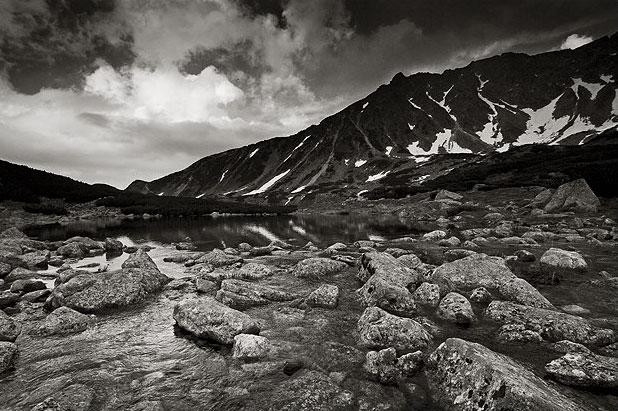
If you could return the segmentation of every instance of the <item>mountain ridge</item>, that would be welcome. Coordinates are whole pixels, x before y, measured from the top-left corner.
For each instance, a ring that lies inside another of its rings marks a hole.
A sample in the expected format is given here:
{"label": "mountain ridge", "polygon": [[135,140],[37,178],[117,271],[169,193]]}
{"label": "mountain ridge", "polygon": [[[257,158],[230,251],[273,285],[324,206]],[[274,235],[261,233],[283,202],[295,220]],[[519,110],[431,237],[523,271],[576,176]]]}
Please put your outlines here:
{"label": "mountain ridge", "polygon": [[[361,191],[372,187],[389,174],[408,168],[421,169],[439,154],[483,155],[495,151],[505,151],[514,146],[529,144],[583,144],[604,131],[615,128],[618,123],[618,100],[616,96],[618,33],[600,39],[574,50],[561,50],[533,55],[506,53],[470,63],[464,67],[446,70],[442,73],[417,73],[407,76],[399,73],[387,84],[382,85],[366,97],[325,118],[319,123],[288,137],[277,137],[204,157],[184,169],[150,182],[136,181],[127,187],[128,191],[170,196],[202,197],[212,195],[277,198],[297,201],[310,191],[338,187],[356,186]],[[431,173],[430,179],[449,171],[444,168]]]}

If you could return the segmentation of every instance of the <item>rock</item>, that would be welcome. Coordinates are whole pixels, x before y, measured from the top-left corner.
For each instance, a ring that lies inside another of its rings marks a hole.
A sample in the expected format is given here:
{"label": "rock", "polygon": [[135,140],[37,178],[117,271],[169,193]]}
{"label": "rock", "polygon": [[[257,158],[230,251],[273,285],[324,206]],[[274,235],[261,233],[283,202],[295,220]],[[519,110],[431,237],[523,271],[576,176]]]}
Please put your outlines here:
{"label": "rock", "polygon": [[578,353],[570,352],[559,358],[550,362],[545,366],[545,370],[550,377],[564,384],[577,387],[612,389],[618,388],[618,359],[616,358],[602,356],[591,353]]}
{"label": "rock", "polygon": [[547,212],[552,212],[570,210],[578,212],[596,212],[600,202],[598,198],[590,188],[584,179],[578,179],[560,186],[551,197],[549,201],[543,209]]}
{"label": "rock", "polygon": [[239,256],[229,255],[218,249],[213,249],[213,250],[203,255],[199,258],[195,260],[195,264],[208,264],[213,267],[220,267],[227,266],[242,262],[244,260]]}
{"label": "rock", "polygon": [[239,334],[257,334],[260,328],[257,322],[253,320],[246,314],[231,308],[209,297],[201,297],[197,299],[191,299],[182,301],[175,306],[173,313],[173,317],[180,328],[181,328],[200,338],[208,339],[217,342],[230,345],[234,343],[234,337]]}
{"label": "rock", "polygon": [[441,230],[434,230],[434,231],[427,233],[422,236],[422,240],[427,241],[437,241],[446,238],[447,234],[445,231]]}
{"label": "rock", "polygon": [[406,354],[398,358],[395,348],[390,347],[379,351],[369,351],[366,355],[366,359],[363,367],[366,372],[382,384],[396,384],[398,380],[404,377],[413,376],[420,368],[422,364],[422,352],[418,351]]}
{"label": "rock", "polygon": [[243,309],[255,306],[265,305],[275,301],[291,301],[300,297],[299,295],[272,287],[234,279],[230,279],[222,281],[221,287],[216,295],[216,299],[224,304],[236,309]]}
{"label": "rock", "polygon": [[420,258],[414,254],[406,254],[397,258],[397,261],[404,265],[406,267],[410,269],[415,269],[419,267],[419,266],[423,264]]}
{"label": "rock", "polygon": [[561,340],[551,345],[553,350],[564,354],[569,353],[592,353],[588,348],[581,344],[577,343],[567,340]]}
{"label": "rock", "polygon": [[318,279],[333,275],[347,268],[347,264],[327,258],[317,257],[313,257],[301,261],[294,267],[293,274],[298,277],[312,279]]}
{"label": "rock", "polygon": [[171,280],[159,271],[156,265],[144,251],[140,249],[129,257],[122,265],[122,269],[110,272],[92,273],[76,270],[69,270],[56,279],[56,286],[46,304],[48,308],[52,309],[62,306],[66,306],[82,312],[91,313],[126,306],[144,301],[150,295],[160,290]]}
{"label": "rock", "polygon": [[425,370],[432,397],[441,408],[452,410],[474,410],[478,409],[497,410],[517,410],[579,411],[583,409],[536,376],[529,370],[507,356],[494,352],[480,344],[468,342],[457,338],[449,338],[430,355]]}
{"label": "rock", "polygon": [[553,194],[553,191],[549,189],[545,189],[535,196],[535,197],[529,205],[528,207],[533,208],[544,206],[551,198]]}
{"label": "rock", "polygon": [[23,302],[24,301],[27,301],[32,303],[37,302],[44,302],[49,295],[51,294],[51,290],[47,289],[43,289],[35,291],[34,291],[23,294],[21,298]]}
{"label": "rock", "polygon": [[248,252],[250,251],[252,247],[250,244],[246,243],[240,243],[237,248],[238,248],[239,251],[244,252]]}
{"label": "rock", "polygon": [[297,359],[292,359],[294,360],[289,360],[285,362],[283,369],[284,374],[290,376],[294,374],[298,371],[302,369],[304,365],[302,361]]}
{"label": "rock", "polygon": [[395,314],[407,316],[416,313],[416,305],[413,297],[407,288],[419,283],[419,275],[417,271],[407,268],[390,254],[374,252],[364,254],[361,258],[360,267],[357,276],[364,284],[357,292],[360,297],[362,304],[368,307],[376,306]]}
{"label": "rock", "polygon": [[179,264],[184,264],[190,261],[198,259],[205,254],[204,253],[196,252],[184,252],[180,253],[174,253],[173,255],[162,258],[164,262],[171,262]]}
{"label": "rock", "polygon": [[570,305],[566,305],[559,307],[565,312],[575,315],[586,315],[591,313],[591,311],[578,305],[572,304]]}
{"label": "rock", "polygon": [[218,289],[219,288],[216,282],[207,279],[201,278],[197,278],[196,281],[196,288],[197,292],[206,293],[215,293]]}
{"label": "rock", "polygon": [[82,259],[86,255],[86,251],[83,246],[76,242],[74,242],[62,246],[58,248],[56,252],[64,257],[69,258],[73,258]]}
{"label": "rock", "polygon": [[463,196],[459,194],[446,190],[443,189],[439,191],[438,192],[435,197],[435,201],[448,200],[452,200],[459,201],[463,199]]}
{"label": "rock", "polygon": [[9,291],[2,291],[4,292],[0,292],[0,309],[3,309],[11,306],[18,302],[20,299],[20,295],[18,294],[13,293]]}
{"label": "rock", "polygon": [[115,253],[118,254],[122,253],[124,245],[121,241],[111,238],[106,238],[105,240],[104,247],[106,252],[113,254]]}
{"label": "rock", "polygon": [[270,344],[268,338],[250,334],[239,334],[234,337],[234,340],[232,356],[244,360],[253,360],[262,358],[266,356],[270,349]]}
{"label": "rock", "polygon": [[551,272],[558,271],[558,272],[562,271],[583,272],[589,267],[586,262],[580,254],[574,251],[568,251],[557,248],[550,248],[542,255],[539,261],[542,269]]}
{"label": "rock", "polygon": [[591,325],[586,319],[561,312],[539,308],[526,306],[503,301],[492,301],[485,311],[485,318],[492,320],[500,324],[519,324],[524,325],[525,329],[537,332],[547,341],[556,342],[564,339],[579,343],[602,346],[612,343],[615,337],[612,330],[598,328]]}
{"label": "rock", "polygon": [[28,239],[27,235],[15,227],[10,227],[0,233],[0,239]]}
{"label": "rock", "polygon": [[360,344],[368,348],[378,348],[393,347],[399,351],[411,351],[422,350],[426,348],[432,339],[431,335],[427,332],[423,326],[414,320],[395,316],[377,307],[368,307],[364,312],[358,322],[357,326],[360,336]]}
{"label": "rock", "polygon": [[486,288],[482,287],[478,287],[473,290],[472,291],[470,295],[470,301],[477,303],[483,304],[487,304],[491,302],[493,298],[491,294]]}
{"label": "rock", "polygon": [[492,231],[490,228],[475,228],[471,229],[468,229],[461,231],[461,234],[464,238],[469,239],[473,239],[471,240],[478,244],[479,239],[483,237],[486,237],[490,235]]}
{"label": "rock", "polygon": [[46,286],[43,282],[38,280],[25,279],[23,280],[16,280],[11,284],[10,291],[14,293],[21,294],[39,290],[42,290],[46,288]]}
{"label": "rock", "polygon": [[36,334],[44,336],[55,335],[65,335],[83,332],[87,329],[89,325],[93,323],[93,317],[78,312],[68,307],[59,307],[45,317],[40,326],[35,332]]}
{"label": "rock", "polygon": [[28,269],[34,270],[39,269],[47,269],[50,256],[50,252],[47,250],[40,250],[26,253],[17,258],[22,262],[24,267]]}
{"label": "rock", "polygon": [[462,325],[467,326],[476,320],[476,318],[469,301],[462,295],[454,292],[450,292],[441,300],[437,310],[437,314],[440,318]]}
{"label": "rock", "polygon": [[499,328],[495,339],[502,344],[516,344],[539,343],[543,341],[542,337],[537,331],[529,330],[522,324],[506,324]]}
{"label": "rock", "polygon": [[439,304],[440,300],[440,289],[438,285],[426,282],[423,282],[412,294],[413,297],[416,303],[427,306],[431,307],[435,307]]}
{"label": "rock", "polygon": [[36,272],[24,268],[18,267],[14,269],[4,278],[5,282],[10,283],[19,280],[24,280],[36,278],[41,276]]}
{"label": "rock", "polygon": [[81,384],[74,384],[65,388],[61,391],[44,400],[44,401],[33,407],[31,411],[85,411],[89,410],[93,401],[95,393],[93,389]]}
{"label": "rock", "polygon": [[20,322],[16,320],[4,313],[4,311],[0,310],[0,341],[14,342],[21,332],[22,327]]}
{"label": "rock", "polygon": [[360,240],[355,242],[354,241],[354,246],[358,248],[374,248],[376,247],[376,243],[374,241],[366,240]]}
{"label": "rock", "polygon": [[530,252],[526,250],[519,250],[515,252],[515,256],[516,256],[518,261],[523,262],[534,262],[536,259],[535,255]]}
{"label": "rock", "polygon": [[0,375],[5,372],[13,368],[18,352],[17,346],[11,342],[0,341]]}
{"label": "rock", "polygon": [[197,246],[193,243],[188,241],[183,242],[173,243],[174,247],[175,245],[176,250],[183,251],[192,251],[197,250]]}
{"label": "rock", "polygon": [[494,293],[500,294],[506,299],[520,303],[543,308],[553,308],[552,304],[531,285],[524,280],[515,276],[507,266],[504,259],[497,257],[490,257],[485,254],[476,254],[440,266],[435,270],[432,277],[433,281],[446,290],[460,290],[465,291],[483,287]]}
{"label": "rock", "polygon": [[249,251],[249,255],[254,257],[270,255],[277,248],[270,246],[266,246],[262,247],[252,247]]}
{"label": "rock", "polygon": [[304,370],[296,373],[294,377],[285,381],[278,385],[270,396],[268,406],[263,408],[271,410],[293,411],[300,410],[339,410],[350,409],[353,404],[353,398],[352,394],[342,389],[338,386],[327,376],[316,371],[308,370]]}
{"label": "rock", "polygon": [[228,247],[223,250],[224,252],[225,253],[229,255],[240,255],[240,252],[234,248],[232,248]]}
{"label": "rock", "polygon": [[336,251],[342,251],[346,249],[347,247],[347,245],[343,243],[339,242],[337,242],[327,247],[327,250]]}
{"label": "rock", "polygon": [[412,251],[399,248],[387,248],[384,252],[389,254],[396,258],[413,253]]}
{"label": "rock", "polygon": [[0,261],[0,278],[4,277],[12,271],[12,267],[10,264]]}
{"label": "rock", "polygon": [[335,308],[337,305],[339,294],[339,289],[336,285],[322,284],[319,288],[315,290],[307,297],[306,302],[309,306],[327,308]]}
{"label": "rock", "polygon": [[248,263],[239,268],[230,267],[223,269],[224,268],[217,269],[211,272],[202,273],[202,278],[208,279],[212,281],[219,282],[226,279],[257,280],[267,277],[273,274],[273,269],[270,267],[262,264],[254,263]]}
{"label": "rock", "polygon": [[64,244],[76,243],[79,244],[86,250],[102,249],[104,248],[104,244],[87,237],[77,236],[68,239],[64,241]]}
{"label": "rock", "polygon": [[444,256],[447,262],[451,262],[460,259],[476,254],[478,254],[476,252],[471,250],[465,249],[452,249],[444,252]]}

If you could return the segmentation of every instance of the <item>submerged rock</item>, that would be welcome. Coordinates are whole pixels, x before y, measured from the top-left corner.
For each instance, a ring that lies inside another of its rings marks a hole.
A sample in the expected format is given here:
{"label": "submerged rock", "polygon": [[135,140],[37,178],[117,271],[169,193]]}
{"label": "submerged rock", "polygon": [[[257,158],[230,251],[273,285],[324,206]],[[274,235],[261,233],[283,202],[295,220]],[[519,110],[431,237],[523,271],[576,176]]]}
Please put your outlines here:
{"label": "submerged rock", "polygon": [[391,255],[386,253],[372,252],[363,254],[359,271],[357,275],[359,279],[365,283],[357,292],[365,306],[376,306],[395,314],[408,316],[414,314],[417,308],[413,297],[408,288],[412,286],[414,289],[420,281],[418,272],[408,268]]}
{"label": "submerged rock", "polygon": [[545,367],[547,374],[552,378],[564,384],[579,387],[595,388],[614,389],[618,388],[618,358],[608,357],[582,352],[577,353],[571,352],[549,363]]}
{"label": "submerged rock", "polygon": [[321,257],[313,257],[301,261],[294,267],[293,272],[295,276],[303,278],[316,279],[322,278],[327,276],[331,276],[347,268],[347,264],[343,262]]}
{"label": "submerged rock", "polygon": [[339,289],[336,285],[324,284],[315,290],[307,297],[306,302],[309,306],[319,307],[326,308],[335,308],[337,305],[339,294]]}
{"label": "submerged rock", "polygon": [[260,328],[257,322],[252,319],[246,314],[231,308],[209,297],[199,297],[201,298],[186,300],[182,301],[174,307],[173,317],[179,327],[200,338],[208,339],[217,342],[230,345],[234,343],[234,336],[241,334],[257,334]]}
{"label": "submerged rock", "polygon": [[586,319],[561,312],[539,308],[526,306],[503,301],[492,301],[485,311],[485,317],[500,324],[517,324],[522,325],[527,329],[538,333],[547,341],[555,342],[566,339],[577,343],[603,346],[611,343],[615,340],[614,331],[607,329],[603,329],[592,326]]}
{"label": "submerged rock", "polygon": [[20,322],[4,313],[4,311],[0,310],[0,341],[14,342],[21,332],[21,324]]}
{"label": "submerged rock", "polygon": [[579,179],[559,186],[543,209],[547,212],[553,212],[566,210],[570,210],[580,212],[596,212],[600,203],[597,197],[584,179]]}
{"label": "submerged rock", "polygon": [[398,350],[410,351],[423,350],[427,347],[432,338],[422,325],[414,320],[393,315],[377,307],[369,307],[364,312],[358,322],[357,326],[360,336],[360,344],[369,348],[378,348],[393,347]]}
{"label": "submerged rock", "polygon": [[39,327],[34,333],[45,336],[52,335],[64,335],[78,333],[86,330],[93,321],[93,317],[80,313],[68,307],[59,307],[49,314],[48,314]]}
{"label": "submerged rock", "polygon": [[432,396],[441,408],[455,410],[498,409],[522,411],[528,410],[579,411],[583,408],[560,393],[526,368],[508,357],[490,350],[482,345],[455,338],[449,338],[430,355],[425,370]]}
{"label": "submerged rock", "polygon": [[57,284],[46,303],[48,308],[52,309],[62,306],[66,306],[82,312],[96,312],[113,308],[123,307],[143,301],[151,294],[161,290],[170,279],[159,271],[156,265],[144,251],[140,249],[122,264],[122,269],[110,272],[92,273],[84,271],[70,270],[66,276],[57,278]]}
{"label": "submerged rock", "polygon": [[14,363],[17,357],[18,351],[17,347],[13,342],[0,341],[0,374],[4,373],[4,372],[13,368],[14,367]]}

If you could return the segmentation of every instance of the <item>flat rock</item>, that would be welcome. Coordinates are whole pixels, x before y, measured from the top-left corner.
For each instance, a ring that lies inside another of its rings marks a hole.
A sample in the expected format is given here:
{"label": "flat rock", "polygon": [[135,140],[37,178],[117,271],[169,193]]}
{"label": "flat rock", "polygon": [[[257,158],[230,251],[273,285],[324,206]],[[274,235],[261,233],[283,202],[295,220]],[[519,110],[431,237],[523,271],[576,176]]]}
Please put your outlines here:
{"label": "flat rock", "polygon": [[425,370],[432,397],[441,408],[452,410],[475,410],[479,409],[525,411],[529,410],[574,411],[583,409],[523,366],[506,356],[492,351],[482,345],[455,338],[449,338],[430,355]]}
{"label": "flat rock", "polygon": [[50,252],[47,250],[39,250],[31,252],[19,256],[18,258],[22,263],[25,268],[33,270],[40,269],[47,269],[50,256]]}
{"label": "flat rock", "polygon": [[205,272],[201,274],[201,277],[216,282],[220,282],[226,279],[254,280],[258,280],[272,275],[274,271],[272,268],[266,265],[257,263],[248,263],[239,268],[234,267],[222,268],[218,268],[211,272]]}
{"label": "flat rock", "polygon": [[517,324],[525,326],[525,329],[539,333],[546,340],[552,342],[563,340],[568,340],[579,343],[603,346],[614,342],[615,336],[612,330],[594,327],[584,318],[556,311],[533,307],[502,301],[492,301],[485,311],[485,318],[492,320],[500,324]]}
{"label": "flat rock", "polygon": [[372,252],[363,254],[357,276],[364,284],[357,292],[363,304],[368,307],[376,306],[395,314],[409,316],[416,312],[416,304],[408,287],[416,288],[420,277],[417,271],[406,267],[394,257],[386,253]]}
{"label": "flat rock", "polygon": [[545,366],[545,370],[549,376],[555,380],[567,385],[579,387],[593,388],[614,389],[618,388],[618,358],[608,357],[582,352],[577,353],[571,352],[559,358],[550,362]]}
{"label": "flat rock", "polygon": [[240,280],[231,279],[222,281],[221,287],[215,296],[217,300],[233,308],[240,309],[263,305],[276,301],[291,301],[300,297],[299,295],[273,287],[258,284]]}
{"label": "flat rock", "polygon": [[252,319],[246,314],[231,308],[210,297],[202,297],[195,299],[191,299],[182,301],[175,306],[173,313],[173,317],[180,328],[181,328],[200,338],[209,339],[224,344],[230,345],[234,343],[234,336],[241,334],[257,334],[260,328],[257,322]]}
{"label": "flat rock", "polygon": [[437,201],[446,200],[452,200],[459,201],[463,199],[463,196],[457,193],[452,192],[444,189],[440,190],[439,190],[435,197],[436,202]]}
{"label": "flat rock", "polygon": [[382,348],[393,347],[398,350],[411,351],[424,350],[428,345],[432,338],[422,325],[412,319],[395,316],[377,307],[368,307],[364,312],[358,322],[357,326],[360,336],[360,344],[369,348]]}
{"label": "flat rock", "polygon": [[312,257],[301,261],[294,267],[293,272],[294,275],[301,278],[318,279],[333,275],[347,268],[347,264],[343,262],[321,257]]}
{"label": "flat rock", "polygon": [[202,255],[202,256],[195,260],[195,264],[208,264],[213,267],[220,267],[227,266],[242,262],[243,260],[240,256],[236,256],[227,254],[223,251],[218,249],[214,249],[209,252]]}

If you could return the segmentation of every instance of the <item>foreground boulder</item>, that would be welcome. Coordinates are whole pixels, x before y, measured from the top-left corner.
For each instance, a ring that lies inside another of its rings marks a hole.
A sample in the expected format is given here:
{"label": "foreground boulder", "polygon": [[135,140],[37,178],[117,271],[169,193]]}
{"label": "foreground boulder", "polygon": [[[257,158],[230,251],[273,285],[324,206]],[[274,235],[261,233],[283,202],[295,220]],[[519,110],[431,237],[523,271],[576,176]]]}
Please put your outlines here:
{"label": "foreground boulder", "polygon": [[357,276],[365,284],[357,291],[363,304],[368,307],[376,306],[394,314],[406,316],[413,315],[417,309],[413,295],[409,292],[409,287],[415,288],[419,282],[419,275],[416,271],[405,266],[390,254],[377,252],[362,254],[361,265]]}
{"label": "foreground boulder", "polygon": [[569,210],[579,212],[596,212],[600,203],[597,197],[584,179],[578,179],[560,186],[550,198],[544,209],[547,212],[565,211]]}
{"label": "foreground boulder", "polygon": [[17,347],[14,343],[10,342],[0,341],[0,374],[14,367],[14,363],[17,356],[18,351]]}
{"label": "foreground boulder", "polygon": [[545,368],[548,375],[554,379],[564,384],[578,387],[611,389],[618,389],[618,358],[608,357],[597,355],[590,352],[571,352],[547,364]]}
{"label": "foreground boulder", "polygon": [[173,317],[179,327],[200,338],[208,339],[223,344],[230,345],[234,343],[234,336],[241,334],[255,334],[259,333],[260,326],[246,314],[231,308],[210,297],[202,297],[197,299],[184,300],[175,306],[173,313]]}
{"label": "foreground boulder", "polygon": [[220,290],[216,293],[216,299],[221,302],[233,308],[239,309],[243,309],[255,306],[265,305],[275,301],[291,301],[301,296],[289,292],[280,290],[276,288],[239,280],[230,279],[222,281]]}
{"label": "foreground boulder", "polygon": [[404,318],[393,315],[377,307],[369,307],[364,312],[358,322],[357,326],[360,336],[360,344],[369,348],[380,348],[393,347],[398,350],[409,351],[424,350],[428,345],[432,339],[431,335],[427,332],[421,324],[409,318]]}
{"label": "foreground boulder", "polygon": [[545,340],[552,342],[567,340],[578,343],[602,346],[610,344],[616,339],[612,330],[594,327],[584,318],[556,311],[521,305],[503,301],[492,301],[485,311],[485,318],[492,320],[500,324],[514,324],[523,326],[525,330],[536,332]]}
{"label": "foreground boulder", "polygon": [[56,279],[57,284],[46,303],[47,309],[54,309],[61,306],[66,306],[82,312],[88,313],[126,306],[144,301],[151,294],[161,290],[170,279],[159,271],[157,267],[144,250],[140,249],[129,257],[122,265],[122,269],[110,272],[94,273],[75,270],[68,270]]}
{"label": "foreground boulder", "polygon": [[21,326],[20,322],[16,320],[4,313],[4,311],[0,310],[0,341],[5,341],[14,342],[21,332]]}
{"label": "foreground boulder", "polygon": [[499,257],[491,257],[484,254],[474,254],[474,255],[441,265],[434,272],[432,278],[434,282],[439,284],[448,291],[470,291],[479,287],[483,287],[495,295],[500,295],[504,299],[531,306],[550,309],[554,306],[534,287],[526,281],[515,276],[508,267],[504,259]]}
{"label": "foreground boulder", "polygon": [[465,341],[457,338],[449,338],[434,351],[429,358],[425,370],[432,397],[442,408],[452,410],[474,410],[478,409],[499,410],[538,410],[569,411],[582,410],[582,408],[556,390],[523,366],[508,357],[490,350],[482,345]]}
{"label": "foreground boulder", "polygon": [[295,276],[303,278],[318,279],[334,275],[348,267],[344,262],[334,260],[329,258],[317,257],[313,257],[300,261],[294,268],[293,272]]}
{"label": "foreground boulder", "polygon": [[92,317],[81,313],[68,307],[59,307],[45,317],[40,326],[35,332],[36,334],[45,336],[54,335],[64,335],[78,333],[84,331],[93,321]]}

